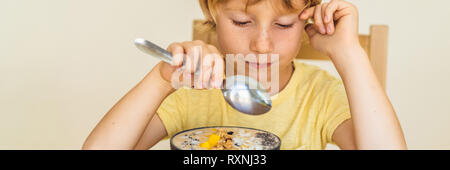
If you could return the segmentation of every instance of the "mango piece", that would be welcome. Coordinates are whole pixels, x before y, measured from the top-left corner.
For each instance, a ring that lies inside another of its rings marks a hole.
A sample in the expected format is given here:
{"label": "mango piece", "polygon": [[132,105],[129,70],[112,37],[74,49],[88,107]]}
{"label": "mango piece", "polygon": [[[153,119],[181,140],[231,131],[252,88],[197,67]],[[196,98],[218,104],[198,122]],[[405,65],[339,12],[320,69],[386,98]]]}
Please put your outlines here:
{"label": "mango piece", "polygon": [[216,134],[215,135],[214,133],[210,135],[208,139],[209,140],[205,142],[200,144],[199,146],[203,148],[208,149],[208,150],[217,145],[218,141],[220,140],[220,136]]}
{"label": "mango piece", "polygon": [[211,146],[208,141],[207,142],[201,143],[200,146],[201,147],[209,150],[211,147]]}
{"label": "mango piece", "polygon": [[219,140],[220,140],[220,136],[216,134],[211,134],[208,140],[209,144],[212,146],[216,146]]}

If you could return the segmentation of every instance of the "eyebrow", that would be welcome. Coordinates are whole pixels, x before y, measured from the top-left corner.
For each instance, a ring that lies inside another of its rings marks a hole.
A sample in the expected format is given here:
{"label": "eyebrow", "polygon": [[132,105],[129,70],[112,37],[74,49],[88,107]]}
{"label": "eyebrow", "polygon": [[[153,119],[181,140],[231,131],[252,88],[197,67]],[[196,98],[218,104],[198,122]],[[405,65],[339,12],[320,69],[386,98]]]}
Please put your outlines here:
{"label": "eyebrow", "polygon": [[[283,21],[286,20],[293,20],[291,19],[296,18],[297,14],[287,13],[289,14],[277,14],[273,17],[277,20]],[[237,12],[247,15],[252,18],[256,16],[247,12],[245,12],[242,10],[237,10],[233,8],[228,8],[228,11],[226,12]]]}
{"label": "eyebrow", "polygon": [[231,7],[227,7],[222,10],[227,11],[238,11],[245,12],[245,8],[241,8]]}
{"label": "eyebrow", "polygon": [[284,15],[281,15],[276,18],[283,20],[284,19],[288,19],[297,18],[298,15],[294,14],[296,15],[292,14],[288,14]]}

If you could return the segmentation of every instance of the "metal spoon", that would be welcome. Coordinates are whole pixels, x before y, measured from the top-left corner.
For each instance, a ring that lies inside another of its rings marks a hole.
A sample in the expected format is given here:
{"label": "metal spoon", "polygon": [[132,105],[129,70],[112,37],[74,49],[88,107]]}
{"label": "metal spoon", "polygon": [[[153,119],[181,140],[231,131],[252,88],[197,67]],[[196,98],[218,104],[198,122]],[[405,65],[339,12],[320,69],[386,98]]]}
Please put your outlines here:
{"label": "metal spoon", "polygon": [[[270,96],[264,88],[255,80],[249,77],[240,75],[235,75],[226,77],[223,83],[224,86],[221,90],[225,100],[230,105],[235,109],[243,113],[251,115],[259,115],[268,112],[271,108],[272,104]],[[167,63],[171,64],[172,60],[172,54],[166,50],[162,48],[151,42],[141,38],[137,38],[134,42],[138,49],[163,61]],[[254,86],[254,88],[249,88]]]}

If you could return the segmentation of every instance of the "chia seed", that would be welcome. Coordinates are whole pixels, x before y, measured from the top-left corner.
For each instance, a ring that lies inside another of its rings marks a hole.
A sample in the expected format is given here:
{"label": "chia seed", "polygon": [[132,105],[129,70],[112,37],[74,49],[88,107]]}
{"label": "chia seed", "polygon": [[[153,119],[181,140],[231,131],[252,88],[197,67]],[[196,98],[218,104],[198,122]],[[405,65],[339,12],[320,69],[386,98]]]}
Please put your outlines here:
{"label": "chia seed", "polygon": [[272,135],[267,133],[263,133],[259,132],[260,133],[256,133],[256,138],[260,138],[262,142],[260,143],[264,146],[273,146],[277,144],[277,140],[276,140],[275,136]]}

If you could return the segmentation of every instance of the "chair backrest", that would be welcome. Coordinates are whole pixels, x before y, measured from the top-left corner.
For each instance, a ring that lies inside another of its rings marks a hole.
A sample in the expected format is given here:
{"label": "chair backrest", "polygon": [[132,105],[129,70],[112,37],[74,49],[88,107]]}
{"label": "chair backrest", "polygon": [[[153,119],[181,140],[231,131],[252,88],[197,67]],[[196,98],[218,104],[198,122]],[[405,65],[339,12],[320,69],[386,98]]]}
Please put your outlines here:
{"label": "chair backrest", "polygon": [[[370,35],[364,35],[360,34],[359,38],[361,45],[368,55],[373,68],[381,84],[385,89],[386,83],[386,70],[387,58],[388,36],[388,26],[384,25],[370,25]],[[207,29],[204,24],[206,20],[194,20],[193,27],[193,40],[201,40],[206,43],[218,46],[216,33],[214,29]],[[319,52],[310,46],[307,36],[306,37],[302,43],[301,49],[299,53],[296,57],[298,59],[327,60],[330,60],[330,58],[324,54]]]}

